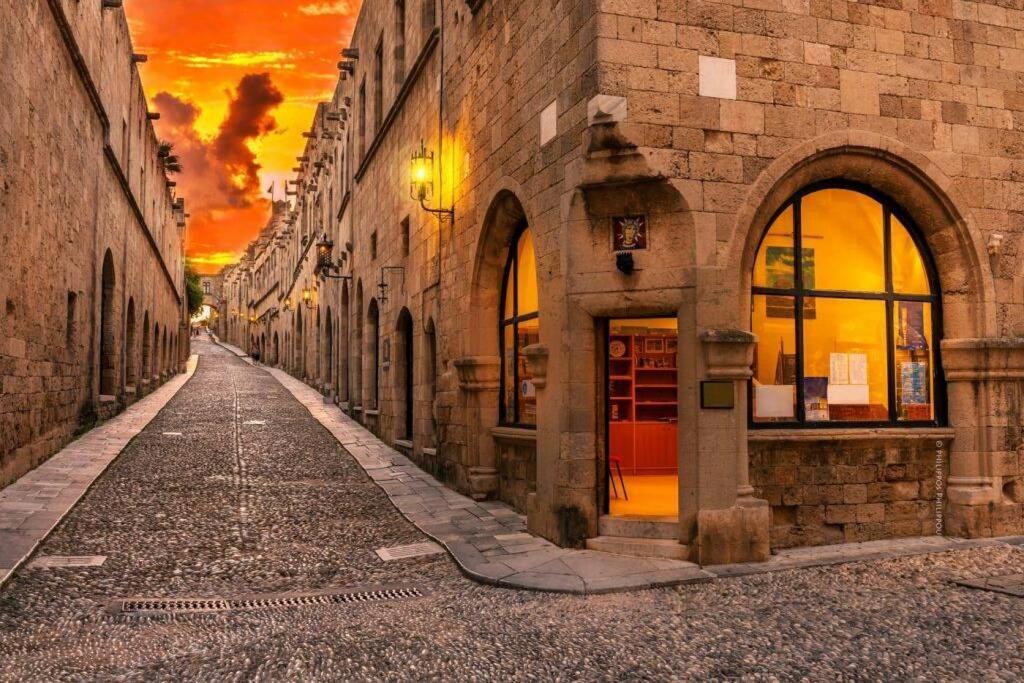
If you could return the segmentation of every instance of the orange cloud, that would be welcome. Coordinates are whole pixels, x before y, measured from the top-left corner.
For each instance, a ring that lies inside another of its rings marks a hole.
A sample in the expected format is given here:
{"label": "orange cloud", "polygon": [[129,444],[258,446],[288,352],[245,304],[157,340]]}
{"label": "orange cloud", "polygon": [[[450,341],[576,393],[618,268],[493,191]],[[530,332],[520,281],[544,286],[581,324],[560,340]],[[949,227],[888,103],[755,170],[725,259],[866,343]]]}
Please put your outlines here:
{"label": "orange cloud", "polygon": [[[125,4],[137,52],[149,54],[149,62],[142,67],[143,82],[161,116],[159,133],[173,142],[184,169],[176,179],[190,214],[187,254],[200,270],[208,273],[237,258],[269,218],[269,200],[262,192],[275,179],[279,190],[304,142],[301,132],[308,129],[318,101],[329,99],[334,87],[339,50],[348,43],[361,0],[220,0],[216,2],[127,0]],[[240,109],[239,100],[263,107],[265,118]],[[260,83],[250,82],[243,89],[243,80],[254,75],[266,76]],[[272,86],[281,97],[277,100],[267,86]],[[224,133],[225,123],[237,134]]]}

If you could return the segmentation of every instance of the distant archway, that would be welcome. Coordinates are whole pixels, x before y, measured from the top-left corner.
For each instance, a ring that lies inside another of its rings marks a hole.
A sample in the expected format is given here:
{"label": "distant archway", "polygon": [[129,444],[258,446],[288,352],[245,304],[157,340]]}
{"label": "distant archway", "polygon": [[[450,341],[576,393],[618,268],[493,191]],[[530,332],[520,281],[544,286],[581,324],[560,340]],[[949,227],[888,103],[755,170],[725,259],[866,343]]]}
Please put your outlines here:
{"label": "distant archway", "polygon": [[111,396],[116,393],[117,383],[116,331],[114,310],[115,274],[112,253],[109,249],[105,253],[102,269],[100,315],[100,394]]}
{"label": "distant archway", "polygon": [[398,398],[401,403],[401,413],[403,420],[398,431],[406,440],[412,440],[414,433],[414,406],[415,398],[414,367],[414,337],[413,322],[411,314],[407,308],[403,308],[399,314],[396,328],[399,347],[396,351],[396,366],[395,379]]}
{"label": "distant archway", "polygon": [[379,309],[376,299],[371,299],[367,314],[367,321],[369,328],[368,340],[369,350],[369,388],[370,408],[375,410],[379,409],[379,394],[380,356],[380,330]]}
{"label": "distant archway", "polygon": [[332,310],[328,307],[326,313],[325,337],[324,360],[324,378],[331,386],[333,391],[334,379],[333,350],[334,339],[333,322]]}
{"label": "distant archway", "polygon": [[148,309],[144,315],[142,331],[142,354],[141,373],[142,379],[146,380],[152,375],[151,364],[152,360],[151,355],[150,318]]}
{"label": "distant archway", "polygon": [[134,299],[130,298],[128,304],[126,319],[125,343],[126,367],[126,384],[133,386],[137,383],[138,377],[138,352],[136,348],[136,331],[135,308]]}

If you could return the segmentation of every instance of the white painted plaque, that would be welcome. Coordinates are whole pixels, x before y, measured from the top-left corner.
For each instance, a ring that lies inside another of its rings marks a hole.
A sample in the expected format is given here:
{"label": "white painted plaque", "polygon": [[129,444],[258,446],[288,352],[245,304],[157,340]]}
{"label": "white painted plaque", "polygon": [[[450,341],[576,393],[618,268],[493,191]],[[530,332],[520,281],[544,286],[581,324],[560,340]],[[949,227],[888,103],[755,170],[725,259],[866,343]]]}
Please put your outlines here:
{"label": "white painted plaque", "polygon": [[754,416],[761,418],[794,418],[794,385],[756,385],[754,389]]}

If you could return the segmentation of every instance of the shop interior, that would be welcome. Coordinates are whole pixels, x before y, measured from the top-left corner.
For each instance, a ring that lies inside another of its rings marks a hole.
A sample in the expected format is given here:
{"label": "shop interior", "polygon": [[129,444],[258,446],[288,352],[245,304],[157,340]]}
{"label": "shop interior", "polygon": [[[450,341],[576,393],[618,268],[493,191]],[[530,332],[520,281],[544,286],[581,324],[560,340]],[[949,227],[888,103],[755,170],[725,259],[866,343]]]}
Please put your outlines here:
{"label": "shop interior", "polygon": [[640,318],[610,320],[607,344],[608,371],[607,404],[608,436],[608,511],[612,516],[647,518],[676,518],[678,514],[678,367],[678,328],[676,318]]}

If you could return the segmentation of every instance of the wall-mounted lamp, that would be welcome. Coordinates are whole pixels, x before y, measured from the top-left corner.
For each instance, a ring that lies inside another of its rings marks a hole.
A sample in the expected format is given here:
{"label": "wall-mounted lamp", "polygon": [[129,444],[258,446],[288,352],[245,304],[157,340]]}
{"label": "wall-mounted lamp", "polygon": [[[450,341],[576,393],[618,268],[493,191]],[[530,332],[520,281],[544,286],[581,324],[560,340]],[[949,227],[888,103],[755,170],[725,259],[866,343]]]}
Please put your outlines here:
{"label": "wall-mounted lamp", "polygon": [[340,275],[341,263],[333,261],[333,253],[334,243],[324,232],[319,240],[316,244],[316,261],[314,269],[314,273],[317,277],[335,279],[351,279],[350,275]]}
{"label": "wall-mounted lamp", "polygon": [[632,252],[616,253],[616,266],[618,270],[627,275],[633,274],[635,267]]}
{"label": "wall-mounted lamp", "polygon": [[421,148],[412,155],[410,169],[410,193],[412,198],[420,203],[421,207],[426,211],[454,221],[454,208],[447,209],[443,208],[430,208],[426,206],[426,201],[433,193],[433,164],[434,158],[433,153],[426,150],[425,145],[421,140]]}
{"label": "wall-mounted lamp", "polygon": [[314,306],[313,297],[313,293],[310,287],[304,287],[301,293],[302,300],[308,309],[312,309]]}

